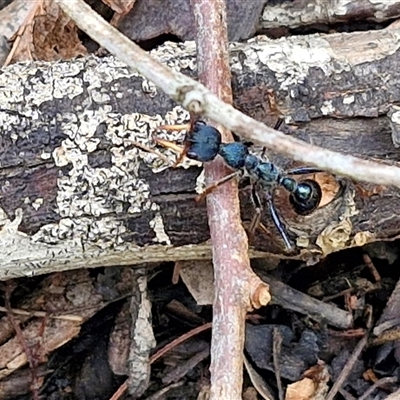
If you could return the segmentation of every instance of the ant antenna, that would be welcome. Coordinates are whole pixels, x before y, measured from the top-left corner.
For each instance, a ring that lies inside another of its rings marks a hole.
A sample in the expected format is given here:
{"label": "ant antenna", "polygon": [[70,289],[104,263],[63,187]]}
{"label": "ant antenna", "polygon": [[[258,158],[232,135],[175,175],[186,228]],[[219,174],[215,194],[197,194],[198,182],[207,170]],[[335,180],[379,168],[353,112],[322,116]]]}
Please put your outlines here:
{"label": "ant antenna", "polygon": [[[275,130],[279,130],[283,122],[283,118],[279,118],[275,124],[273,128]],[[264,145],[261,155],[262,160],[263,159],[265,158],[266,148]]]}

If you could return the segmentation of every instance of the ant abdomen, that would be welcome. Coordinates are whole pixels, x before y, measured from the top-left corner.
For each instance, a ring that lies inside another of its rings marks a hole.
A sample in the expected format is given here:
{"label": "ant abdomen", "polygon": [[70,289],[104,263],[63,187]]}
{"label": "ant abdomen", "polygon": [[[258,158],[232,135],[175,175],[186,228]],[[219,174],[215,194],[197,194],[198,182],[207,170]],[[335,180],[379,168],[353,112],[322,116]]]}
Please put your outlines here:
{"label": "ant abdomen", "polygon": [[295,212],[300,215],[307,215],[314,211],[319,205],[322,197],[322,191],[320,186],[315,180],[307,179],[298,183],[296,189],[290,195],[289,199],[292,206]]}

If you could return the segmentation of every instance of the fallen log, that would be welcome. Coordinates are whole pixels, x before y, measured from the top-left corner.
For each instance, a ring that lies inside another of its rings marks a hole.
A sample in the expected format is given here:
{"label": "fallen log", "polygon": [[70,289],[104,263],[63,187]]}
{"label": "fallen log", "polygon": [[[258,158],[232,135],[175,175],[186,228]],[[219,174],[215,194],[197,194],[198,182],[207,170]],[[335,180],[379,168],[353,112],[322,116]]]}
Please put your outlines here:
{"label": "fallen log", "polygon": [[259,26],[259,30],[283,28],[291,29],[303,26],[314,26],[317,28],[329,30],[329,25],[346,22],[349,24],[357,22],[363,27],[372,22],[377,23],[381,23],[393,19],[397,19],[400,15],[400,5],[399,1],[393,0],[388,0],[384,2],[378,3],[367,0],[338,0],[331,2],[327,2],[323,0],[317,0],[311,3],[304,0],[298,0],[288,3],[284,2],[279,4],[266,4],[262,14]]}
{"label": "fallen log", "polygon": [[[205,205],[194,201],[195,191],[201,180],[201,167],[188,162],[185,168],[171,169],[156,155],[138,149],[133,142],[154,148],[150,135],[159,124],[188,121],[187,113],[145,79],[111,57],[101,58],[92,57],[55,63],[16,64],[1,71],[0,152],[1,217],[3,224],[0,234],[0,280],[77,268],[210,258],[209,236]],[[400,151],[393,145],[396,123],[394,108],[399,99],[399,31],[384,31],[295,37],[273,41],[260,37],[245,43],[231,45],[231,61],[235,106],[259,120],[271,125],[277,120],[276,111],[270,110],[268,99],[272,89],[279,110],[285,118],[284,132],[307,141],[335,150],[388,163],[397,163]],[[263,220],[269,232],[259,231],[253,241],[252,257],[272,256],[308,259],[323,256],[334,251],[379,240],[391,240],[399,236],[399,198],[397,189],[358,183],[324,174],[315,175],[324,190],[323,205],[309,216],[298,216],[291,208],[285,193],[277,190],[275,198],[278,209],[297,247],[293,253],[287,254],[266,210]],[[161,61],[195,77],[195,50],[192,43],[168,43],[152,53]],[[249,201],[248,190],[242,190],[242,212],[245,225],[251,220],[254,211]],[[269,154],[271,159],[284,169],[294,165],[276,154]],[[170,135],[171,140],[184,137]]]}

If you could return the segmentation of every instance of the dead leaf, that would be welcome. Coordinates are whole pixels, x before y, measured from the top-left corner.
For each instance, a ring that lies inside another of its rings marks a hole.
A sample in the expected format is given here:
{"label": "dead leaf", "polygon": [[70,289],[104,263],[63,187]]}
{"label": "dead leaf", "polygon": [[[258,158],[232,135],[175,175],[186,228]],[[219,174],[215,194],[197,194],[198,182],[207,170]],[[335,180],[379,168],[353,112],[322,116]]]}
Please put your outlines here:
{"label": "dead leaf", "polygon": [[86,48],[82,44],[78,37],[76,25],[62,11],[56,3],[50,0],[36,0],[34,6],[32,6],[31,11],[18,31],[16,35],[12,51],[12,62],[32,60],[41,60],[52,61],[62,59],[67,59],[87,54]]}
{"label": "dead leaf", "polygon": [[313,380],[309,378],[305,378],[301,380],[292,384],[288,385],[286,393],[285,400],[310,400],[315,392],[315,386]]}

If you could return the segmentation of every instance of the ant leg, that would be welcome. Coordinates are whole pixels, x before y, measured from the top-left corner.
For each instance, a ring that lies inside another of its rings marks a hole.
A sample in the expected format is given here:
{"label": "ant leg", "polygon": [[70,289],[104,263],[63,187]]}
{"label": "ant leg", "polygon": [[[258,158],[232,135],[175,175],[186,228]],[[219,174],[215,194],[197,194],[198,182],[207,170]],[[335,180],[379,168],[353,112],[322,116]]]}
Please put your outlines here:
{"label": "ant leg", "polygon": [[283,118],[279,118],[275,124],[273,128],[275,130],[279,130],[283,122]]}
{"label": "ant leg", "polygon": [[182,146],[180,146],[173,142],[163,139],[159,138],[154,135],[152,136],[153,141],[162,146],[166,148],[168,148],[174,151],[174,152],[181,153],[183,150]]}
{"label": "ant leg", "polygon": [[282,238],[284,242],[287,249],[290,250],[292,249],[292,245],[285,227],[281,220],[273,202],[272,197],[270,193],[266,193],[266,197],[271,215],[272,219]]}
{"label": "ant leg", "polygon": [[239,175],[240,175],[241,171],[239,170],[238,170],[214,182],[210,185],[200,194],[195,198],[196,202],[198,202],[202,200],[210,193],[219,186],[228,181]]}
{"label": "ant leg", "polygon": [[262,222],[260,222],[258,228],[266,234],[269,234],[270,232]]}
{"label": "ant leg", "polygon": [[135,141],[130,140],[126,140],[125,143],[127,143],[133,146],[149,153],[154,154],[161,159],[167,164],[170,164],[170,161],[168,157],[167,157],[163,154],[145,145]]}
{"label": "ant leg", "polygon": [[271,89],[268,89],[267,92],[267,100],[269,104],[269,111],[275,114],[280,116],[282,114],[279,109],[276,98],[275,93],[275,91]]}
{"label": "ant leg", "polygon": [[190,123],[186,124],[182,124],[168,125],[161,125],[156,128],[158,130],[169,130],[174,131],[189,130],[192,128],[192,124]]}
{"label": "ant leg", "polygon": [[287,176],[288,175],[300,175],[316,173],[323,172],[322,170],[315,167],[301,167],[293,169],[286,171]]}
{"label": "ant leg", "polygon": [[253,238],[256,230],[260,225],[261,216],[262,210],[262,206],[261,201],[256,190],[255,185],[252,185],[251,194],[251,199],[253,203],[255,211],[255,213],[248,229],[248,238],[251,242]]}
{"label": "ant leg", "polygon": [[[275,124],[273,128],[275,130],[279,130],[279,129],[281,126],[283,122],[283,118],[279,118]],[[266,147],[264,146],[261,154],[261,158],[264,159],[266,151]]]}
{"label": "ant leg", "polygon": [[[188,146],[187,137],[185,137],[185,144],[183,148],[182,148],[174,143],[167,140],[161,139],[153,134],[153,140],[164,147],[169,148],[173,150],[179,154],[178,157],[173,166],[175,168],[181,163],[187,152]],[[190,131],[192,127],[192,124],[185,124],[181,125],[162,125],[155,128],[158,130],[167,130],[176,131],[185,130]]]}
{"label": "ant leg", "polygon": [[[267,228],[260,222],[261,218],[262,207],[261,202],[256,190],[255,185],[252,188],[251,196],[255,209],[255,214],[250,224],[248,235],[250,242],[253,237],[256,229],[260,227],[263,231],[268,232]],[[281,220],[273,202],[272,197],[269,193],[266,193],[266,197],[271,215],[272,219],[282,238],[284,242],[287,249],[290,250],[292,249],[292,245],[285,227]]]}

